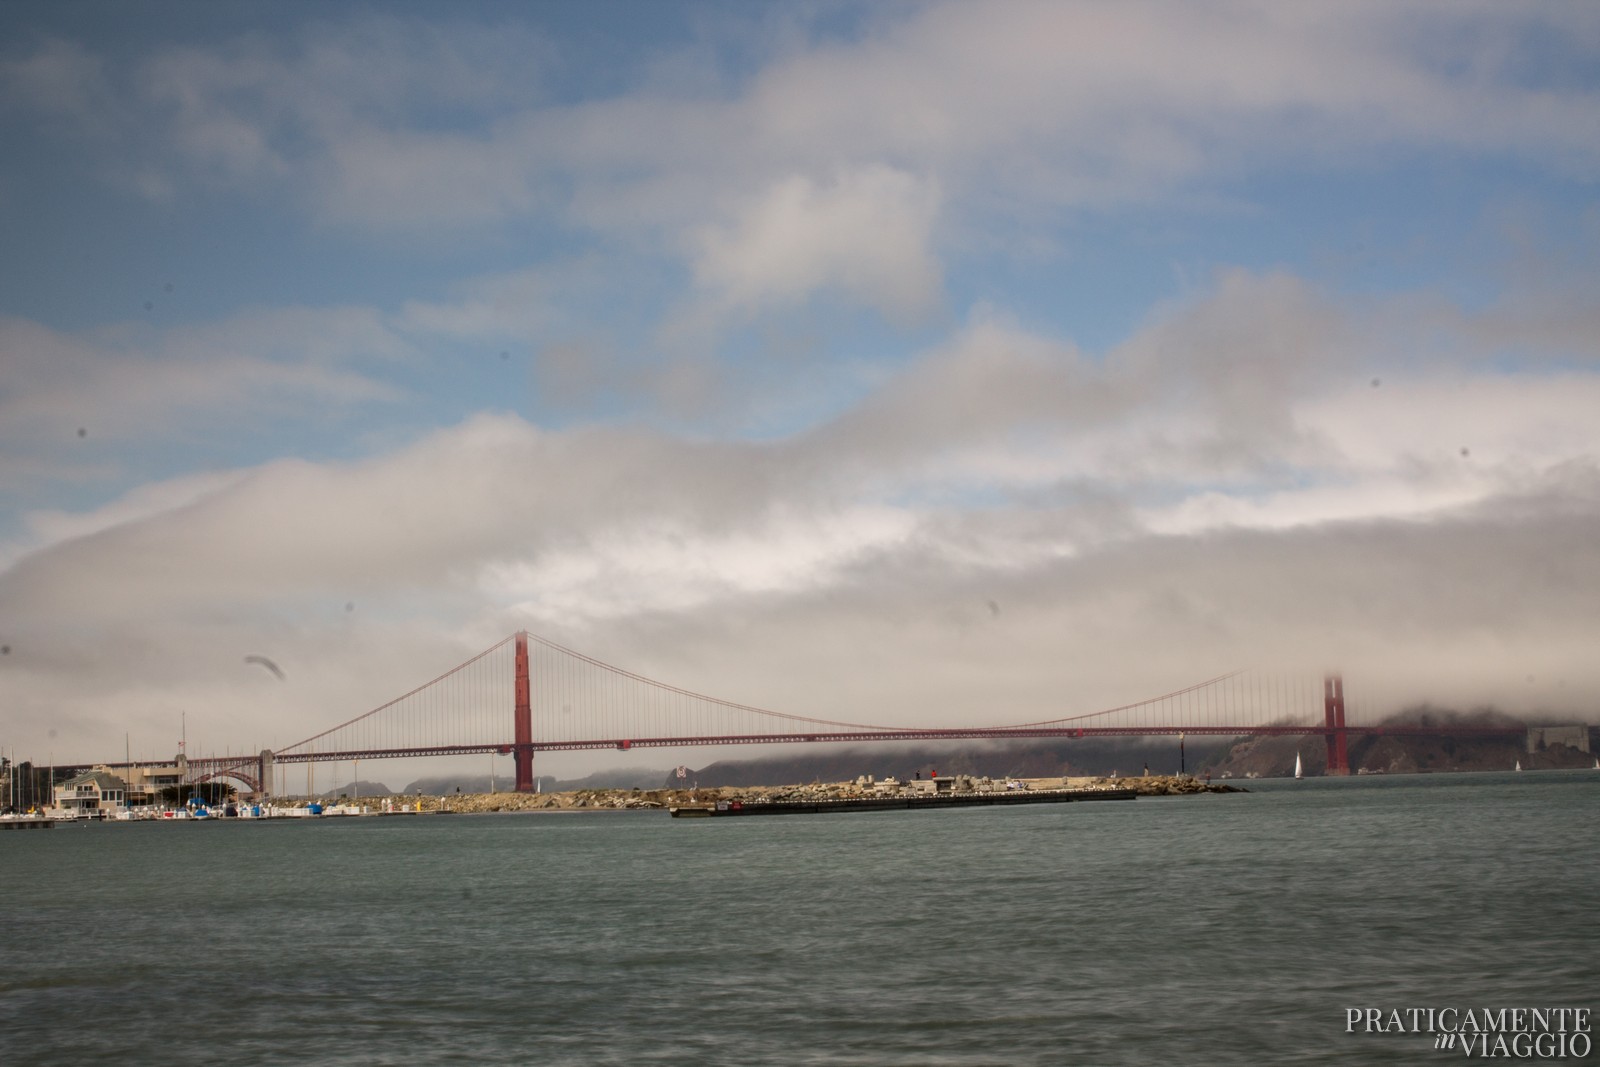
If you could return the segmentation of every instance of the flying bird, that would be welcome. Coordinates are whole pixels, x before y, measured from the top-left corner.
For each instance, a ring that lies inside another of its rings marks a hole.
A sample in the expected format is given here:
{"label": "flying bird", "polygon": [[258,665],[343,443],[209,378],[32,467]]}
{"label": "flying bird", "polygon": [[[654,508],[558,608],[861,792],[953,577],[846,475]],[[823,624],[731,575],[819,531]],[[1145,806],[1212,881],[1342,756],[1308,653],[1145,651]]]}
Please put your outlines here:
{"label": "flying bird", "polygon": [[256,663],[268,670],[281,681],[285,678],[284,672],[270,659],[266,657],[258,655],[248,655],[244,657],[244,662],[249,663]]}

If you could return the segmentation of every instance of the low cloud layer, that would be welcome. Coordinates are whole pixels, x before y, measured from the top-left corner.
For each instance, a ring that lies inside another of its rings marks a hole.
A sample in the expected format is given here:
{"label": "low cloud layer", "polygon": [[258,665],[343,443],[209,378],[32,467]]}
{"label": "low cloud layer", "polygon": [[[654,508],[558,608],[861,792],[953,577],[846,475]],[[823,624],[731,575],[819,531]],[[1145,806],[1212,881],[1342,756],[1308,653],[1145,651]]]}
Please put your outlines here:
{"label": "low cloud layer", "polygon": [[[95,513],[32,516],[36,544],[0,577],[14,648],[5,666],[24,721],[51,722],[51,708],[81,708],[87,742],[106,702],[149,732],[182,707],[215,732],[270,718],[281,742],[387,698],[521,626],[671,682],[762,706],[853,720],[952,723],[1021,721],[1116,704],[1244,665],[1346,670],[1353,699],[1384,713],[1408,700],[1492,701],[1522,713],[1581,714],[1600,687],[1588,653],[1600,558],[1592,533],[1600,516],[1600,380],[1577,371],[1508,377],[1487,366],[1412,367],[1408,377],[1366,380],[1360,323],[1334,303],[1286,277],[1227,277],[1206,300],[1160,315],[1103,362],[996,321],[978,320],[832,420],[780,441],[697,441],[643,428],[594,426],[546,432],[511,414],[483,414],[371,459],[335,463],[286,460],[143,488]],[[239,676],[244,653],[270,654],[313,701],[284,710],[285,691]]]}

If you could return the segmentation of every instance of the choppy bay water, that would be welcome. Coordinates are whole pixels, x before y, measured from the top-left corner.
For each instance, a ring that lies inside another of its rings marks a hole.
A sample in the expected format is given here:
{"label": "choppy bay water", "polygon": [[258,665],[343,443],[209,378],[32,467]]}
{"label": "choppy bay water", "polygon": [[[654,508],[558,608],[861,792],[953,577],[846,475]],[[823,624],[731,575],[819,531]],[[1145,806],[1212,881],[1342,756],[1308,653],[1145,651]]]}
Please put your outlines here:
{"label": "choppy bay water", "polygon": [[346,819],[311,823],[113,824],[0,834],[0,1062],[10,1065],[112,1062],[123,1064],[885,1064],[1420,1063],[1456,1059],[1423,1034],[1347,1035],[1345,1008],[1600,1006],[1600,772],[1552,772],[1252,783],[1252,794],[953,811],[685,821],[656,812]]}

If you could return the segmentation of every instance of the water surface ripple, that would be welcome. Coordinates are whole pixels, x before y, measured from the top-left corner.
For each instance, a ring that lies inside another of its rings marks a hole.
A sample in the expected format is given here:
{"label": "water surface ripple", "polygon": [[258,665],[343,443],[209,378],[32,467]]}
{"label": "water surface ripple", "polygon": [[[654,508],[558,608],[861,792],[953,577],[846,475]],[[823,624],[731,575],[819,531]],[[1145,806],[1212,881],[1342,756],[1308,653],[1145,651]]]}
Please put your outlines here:
{"label": "water surface ripple", "polygon": [[0,1060],[9,1065],[97,1062],[271,1064],[885,1064],[1428,1063],[1443,1056],[1424,1035],[1346,1035],[1345,1007],[1600,1006],[1600,938],[1592,915],[1599,881],[1600,772],[1256,782],[1250,794],[995,809],[684,821],[660,813],[407,817],[242,824],[112,824],[0,835],[7,890],[0,908]]}

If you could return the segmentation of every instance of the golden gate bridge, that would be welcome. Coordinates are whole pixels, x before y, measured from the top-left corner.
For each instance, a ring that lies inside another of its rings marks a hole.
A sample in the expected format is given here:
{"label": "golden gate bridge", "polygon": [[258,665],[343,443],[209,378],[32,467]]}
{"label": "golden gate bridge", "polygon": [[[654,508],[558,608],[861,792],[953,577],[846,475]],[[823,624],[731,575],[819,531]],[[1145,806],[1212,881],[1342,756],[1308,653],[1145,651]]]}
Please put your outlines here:
{"label": "golden gate bridge", "polygon": [[1001,740],[1169,735],[1319,735],[1326,741],[1327,775],[1348,775],[1348,737],[1361,734],[1483,736],[1516,736],[1524,727],[1401,725],[1348,721],[1343,681],[1337,673],[1296,677],[1239,670],[1131,703],[1049,719],[1003,725],[928,727],[850,722],[773,710],[706,695],[646,677],[521,630],[431,680],[379,706],[290,745],[249,756],[187,758],[184,776],[195,782],[229,777],[264,792],[275,765],[492,753],[513,756],[517,791],[533,792],[536,752],[804,743],[843,743],[977,739]]}

